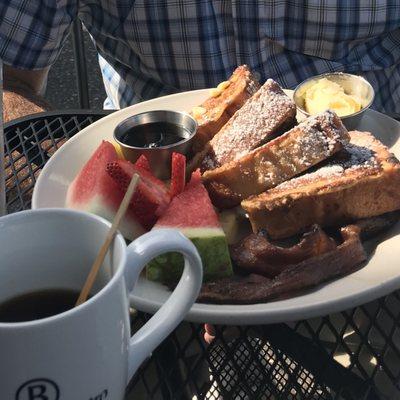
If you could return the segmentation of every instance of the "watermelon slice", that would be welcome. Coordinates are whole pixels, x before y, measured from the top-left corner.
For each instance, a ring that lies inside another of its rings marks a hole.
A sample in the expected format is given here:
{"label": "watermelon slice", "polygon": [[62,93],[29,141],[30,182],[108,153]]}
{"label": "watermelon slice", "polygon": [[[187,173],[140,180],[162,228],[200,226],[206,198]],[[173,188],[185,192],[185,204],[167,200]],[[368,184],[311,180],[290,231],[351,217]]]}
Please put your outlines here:
{"label": "watermelon slice", "polygon": [[186,161],[186,157],[179,153],[172,153],[171,177],[170,194],[172,198],[184,191],[185,185]]}
{"label": "watermelon slice", "polygon": [[[191,180],[182,193],[173,198],[165,213],[160,217],[153,229],[173,228],[178,229],[194,243],[202,259],[205,280],[228,276],[232,274],[232,267],[226,238],[206,190],[201,182],[200,172],[196,171],[192,176]],[[167,253],[151,261],[147,266],[146,271],[148,279],[168,284],[172,284],[178,281],[182,273],[183,267],[183,257],[177,253]]]}
{"label": "watermelon slice", "polygon": [[[70,208],[93,213],[112,221],[121,202],[124,194],[119,188],[118,184],[109,176],[106,170],[107,163],[118,161],[118,156],[114,146],[109,142],[103,141],[70,185],[67,193],[66,206]],[[129,208],[119,227],[121,232],[126,238],[132,240],[144,233],[146,231],[137,220],[135,213]]]}
{"label": "watermelon slice", "polygon": [[118,186],[119,191],[124,194],[132,178],[135,173],[139,174],[140,178],[139,182],[131,200],[131,204],[129,208],[135,215],[144,228],[151,229],[158,217],[166,208],[171,200],[167,189],[163,182],[156,178],[148,171],[138,167],[126,160],[118,160],[113,162],[108,163],[106,168],[107,172]]}
{"label": "watermelon slice", "polygon": [[147,158],[143,153],[136,161],[134,164],[135,167],[140,168],[149,172],[151,172],[151,168],[149,162]]}

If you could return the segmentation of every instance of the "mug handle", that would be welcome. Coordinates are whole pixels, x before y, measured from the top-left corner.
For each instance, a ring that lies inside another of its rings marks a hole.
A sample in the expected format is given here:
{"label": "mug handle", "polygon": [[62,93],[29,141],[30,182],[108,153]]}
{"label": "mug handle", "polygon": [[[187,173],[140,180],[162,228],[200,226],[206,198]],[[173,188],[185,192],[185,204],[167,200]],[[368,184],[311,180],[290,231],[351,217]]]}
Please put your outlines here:
{"label": "mug handle", "polygon": [[129,292],[134,286],[140,273],[150,260],[166,252],[179,252],[184,256],[185,262],[183,273],[177,286],[168,299],[154,315],[130,340],[128,352],[128,383],[140,365],[151,353],[176,327],[183,319],[197,298],[201,287],[203,274],[202,261],[196,248],[190,240],[177,230],[171,229],[158,229],[142,235],[127,247],[127,257],[125,277]]}

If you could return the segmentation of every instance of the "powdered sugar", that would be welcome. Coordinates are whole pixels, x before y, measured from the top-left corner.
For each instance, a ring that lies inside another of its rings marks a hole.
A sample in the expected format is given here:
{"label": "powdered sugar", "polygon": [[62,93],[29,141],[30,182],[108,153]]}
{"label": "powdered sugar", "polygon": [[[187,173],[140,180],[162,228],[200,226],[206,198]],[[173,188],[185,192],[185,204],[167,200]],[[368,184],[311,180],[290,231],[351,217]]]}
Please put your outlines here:
{"label": "powdered sugar", "polygon": [[205,169],[212,169],[222,164],[239,158],[247,154],[252,150],[268,140],[286,120],[289,120],[295,116],[296,108],[294,102],[286,95],[275,81],[268,79],[266,83],[255,93],[231,119],[225,126],[210,142],[212,150],[205,157],[201,166]]}
{"label": "powdered sugar", "polygon": [[377,167],[378,163],[374,155],[375,153],[369,148],[349,143],[345,148],[349,155],[349,159],[343,162],[344,168],[365,167]]}
{"label": "powdered sugar", "polygon": [[313,141],[316,135],[324,135],[326,144],[326,155],[331,154],[334,149],[337,145],[338,141],[343,144],[348,142],[347,136],[343,133],[346,131],[341,121],[336,114],[329,110],[308,118],[299,125],[307,132],[309,137],[303,140],[309,140],[311,146],[313,145]]}
{"label": "powdered sugar", "polygon": [[369,143],[365,143],[365,146],[353,143],[349,143],[344,146],[343,150],[338,153],[337,154],[332,161],[312,172],[300,176],[285,182],[272,189],[271,192],[276,191],[300,188],[304,185],[323,180],[333,179],[342,175],[348,170],[373,169],[379,168],[380,165],[373,150],[367,146],[372,145],[372,141]]}
{"label": "powdered sugar", "polygon": [[[336,152],[342,147],[344,143],[348,142],[348,136],[347,131],[342,124],[339,118],[329,111],[327,111],[309,118],[285,134],[285,136],[290,136],[295,138],[294,149],[298,152],[299,161],[304,167],[309,167],[322,160],[330,156]],[[273,145],[274,141],[269,142]],[[274,140],[281,140],[279,138]]]}
{"label": "powdered sugar", "polygon": [[297,137],[297,144],[301,150],[303,154],[301,161],[304,165],[309,164],[309,158],[316,158],[317,155],[321,155],[325,158],[333,154],[335,147],[337,147],[338,141],[332,138],[324,132],[317,129],[313,126],[309,126],[308,129],[304,129],[301,124],[297,127],[301,129],[304,133]]}
{"label": "powdered sugar", "polygon": [[246,90],[248,94],[252,95],[257,92],[257,91],[259,88],[258,84],[255,83],[253,79],[247,78],[246,81],[247,81]]}

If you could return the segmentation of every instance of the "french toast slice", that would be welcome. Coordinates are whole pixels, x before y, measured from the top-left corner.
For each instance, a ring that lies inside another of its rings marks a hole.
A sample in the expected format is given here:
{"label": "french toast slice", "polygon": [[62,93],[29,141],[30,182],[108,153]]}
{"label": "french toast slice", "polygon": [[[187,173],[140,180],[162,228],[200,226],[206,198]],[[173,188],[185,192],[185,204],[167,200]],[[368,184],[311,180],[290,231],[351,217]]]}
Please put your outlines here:
{"label": "french toast slice", "polygon": [[214,169],[228,162],[241,158],[256,148],[282,133],[294,126],[295,122],[296,108],[295,103],[284,93],[279,84],[269,78],[262,87],[251,97],[244,104],[223,127],[207,144],[202,152],[196,156],[196,161],[200,160],[200,167],[202,172],[207,170]]}
{"label": "french toast slice", "polygon": [[243,200],[252,195],[258,194],[279,184],[299,174],[329,157],[341,149],[349,140],[348,132],[337,115],[331,111],[327,111],[309,118],[282,135],[257,148],[240,159],[227,163],[218,168],[206,171],[202,176],[203,181],[215,206],[222,209],[236,206]]}
{"label": "french toast slice", "polygon": [[237,110],[241,108],[247,99],[251,97],[260,87],[260,85],[246,65],[243,65],[236,68],[228,81],[222,82],[214,92],[214,94],[207,99],[199,106],[193,108],[190,114],[198,121],[198,128],[192,143],[192,152],[196,153],[202,150],[207,142],[224,126]]}
{"label": "french toast slice", "polygon": [[314,171],[285,182],[259,195],[251,197],[241,202],[243,208],[248,214],[254,233],[264,228],[272,239],[285,238],[301,232],[307,227],[315,223],[324,226],[333,226],[342,225],[363,218],[375,216],[392,211],[400,209],[400,162],[382,143],[367,132],[351,131],[350,135],[351,141],[327,163]]}

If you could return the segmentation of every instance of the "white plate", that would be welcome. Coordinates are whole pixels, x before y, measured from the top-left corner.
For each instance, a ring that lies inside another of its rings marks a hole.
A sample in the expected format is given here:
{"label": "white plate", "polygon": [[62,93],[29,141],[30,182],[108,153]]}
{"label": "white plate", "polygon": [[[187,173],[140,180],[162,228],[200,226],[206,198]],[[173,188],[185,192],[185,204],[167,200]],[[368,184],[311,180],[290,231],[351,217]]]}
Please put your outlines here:
{"label": "white plate", "polygon": [[[374,254],[365,267],[354,273],[315,288],[303,295],[284,300],[254,305],[217,305],[195,304],[185,319],[192,321],[226,324],[245,324],[272,323],[302,319],[323,315],[353,307],[384,295],[400,287],[400,271],[398,263],[400,256],[400,224],[397,224],[377,247]],[[122,120],[134,114],[155,109],[188,110],[202,102],[208,96],[208,89],[167,96],[138,104],[114,113],[90,125],[66,143],[48,162],[41,173],[34,189],[31,208],[64,207],[67,189],[70,183],[103,139],[111,140],[114,128]],[[400,157],[400,123],[380,113],[368,110],[358,129],[370,131],[392,149],[396,155]],[[169,295],[168,288],[141,277],[131,297],[132,306],[143,311],[154,313]]]}

